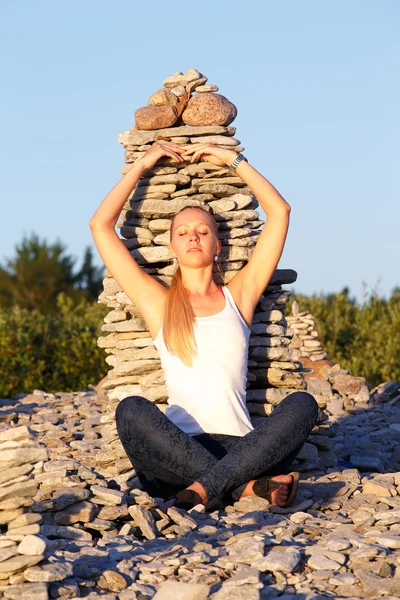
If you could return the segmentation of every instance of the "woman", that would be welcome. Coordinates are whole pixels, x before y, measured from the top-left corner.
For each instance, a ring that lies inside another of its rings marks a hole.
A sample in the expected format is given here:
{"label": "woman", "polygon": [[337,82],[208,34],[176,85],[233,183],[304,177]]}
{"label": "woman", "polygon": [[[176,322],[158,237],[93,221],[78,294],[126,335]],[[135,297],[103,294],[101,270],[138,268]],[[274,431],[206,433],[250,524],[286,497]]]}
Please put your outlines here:
{"label": "woman", "polygon": [[256,428],[252,426],[246,404],[246,386],[248,345],[254,310],[276,267],[283,250],[289,223],[290,206],[272,185],[245,160],[239,161],[235,170],[252,191],[267,215],[267,220],[247,264],[224,286],[217,285],[213,267],[221,250],[217,224],[209,211],[200,207],[186,207],[173,216],[169,248],[177,265],[169,290],[141,269],[116,233],[114,228],[122,208],[141,176],[162,157],[171,157],[172,164],[203,159],[218,166],[231,166],[238,153],[207,143],[194,143],[187,146],[156,142],[109,193],[91,219],[90,225],[94,240],[105,265],[142,315],[160,355],[169,396],[166,414],[146,398],[134,396],[123,399],[117,407],[116,418],[119,437],[143,487],[152,496],[167,499],[162,506],[165,510],[173,504],[186,508],[213,500],[228,502],[249,495],[258,495],[281,507],[293,505],[298,483],[298,473],[288,473],[291,464],[306,440],[317,420],[318,408],[314,397],[303,391],[292,393]]}

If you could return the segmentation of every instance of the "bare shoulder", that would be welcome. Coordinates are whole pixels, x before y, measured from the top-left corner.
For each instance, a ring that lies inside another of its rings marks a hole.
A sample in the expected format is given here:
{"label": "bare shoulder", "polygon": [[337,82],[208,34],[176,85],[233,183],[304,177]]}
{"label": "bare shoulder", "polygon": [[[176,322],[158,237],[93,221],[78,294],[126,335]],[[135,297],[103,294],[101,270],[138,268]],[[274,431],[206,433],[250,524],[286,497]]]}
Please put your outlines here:
{"label": "bare shoulder", "polygon": [[238,309],[249,327],[251,326],[256,305],[257,305],[259,298],[256,299],[250,287],[246,281],[245,274],[242,268],[229,282],[227,286],[233,298]]}

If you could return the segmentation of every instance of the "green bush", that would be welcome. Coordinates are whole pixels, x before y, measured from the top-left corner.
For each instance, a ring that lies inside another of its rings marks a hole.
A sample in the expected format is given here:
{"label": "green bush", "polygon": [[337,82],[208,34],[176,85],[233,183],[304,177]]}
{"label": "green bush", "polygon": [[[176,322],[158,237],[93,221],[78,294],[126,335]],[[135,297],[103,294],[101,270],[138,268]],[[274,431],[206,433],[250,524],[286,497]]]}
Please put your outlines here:
{"label": "green bush", "polygon": [[[37,388],[50,392],[79,390],[87,387],[90,383],[95,385],[109,370],[103,349],[97,346],[97,339],[101,334],[103,319],[110,309],[95,302],[83,300],[78,304],[64,293],[57,295],[57,314],[45,315],[35,309],[31,310],[14,305],[10,308],[0,308],[0,397],[11,397],[19,393],[28,393]],[[400,289],[394,290],[389,300],[382,299],[373,291],[360,306],[350,295],[346,287],[341,293],[307,297],[294,292],[285,314],[291,314],[292,300],[297,300],[301,311],[310,311],[314,316],[322,345],[329,359],[349,370],[353,375],[365,377],[368,383],[374,386],[390,379],[400,381]]]}
{"label": "green bush", "polygon": [[288,306],[286,314],[291,315],[292,301],[297,300],[300,311],[309,311],[314,317],[322,346],[330,360],[349,370],[352,375],[365,377],[367,382],[373,386],[391,379],[400,382],[400,290],[395,288],[389,300],[381,299],[374,290],[367,297],[364,290],[364,299],[361,305],[357,304],[355,299],[349,297],[349,292],[346,287],[341,293],[307,297],[294,292]]}
{"label": "green bush", "polygon": [[97,338],[101,333],[101,327],[103,320],[109,309],[103,305],[83,300],[78,304],[62,293],[57,296],[57,314],[45,315],[35,309],[31,310],[17,306],[0,309],[0,397],[11,397],[19,393],[28,393],[37,388],[50,392],[63,391],[76,391],[87,387],[89,383],[97,384],[100,379],[105,376],[109,367],[105,362],[104,349],[97,347]]}

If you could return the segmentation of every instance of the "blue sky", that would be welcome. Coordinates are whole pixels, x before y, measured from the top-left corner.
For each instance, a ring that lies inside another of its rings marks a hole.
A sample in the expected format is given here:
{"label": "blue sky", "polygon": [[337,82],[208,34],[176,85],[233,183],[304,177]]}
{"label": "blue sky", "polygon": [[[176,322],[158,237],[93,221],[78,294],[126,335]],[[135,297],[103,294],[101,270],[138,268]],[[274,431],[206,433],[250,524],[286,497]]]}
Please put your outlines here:
{"label": "blue sky", "polygon": [[119,179],[125,153],[117,140],[118,132],[130,129],[136,108],[147,105],[148,97],[162,86],[162,80],[176,72],[197,67],[239,110],[233,124],[250,163],[278,189],[292,207],[289,233],[279,267],[296,269],[299,278],[291,289],[305,294],[337,292],[347,285],[360,302],[364,281],[370,290],[379,282],[379,294],[387,297],[400,282],[399,270],[400,244],[400,184],[399,115],[400,3],[396,0],[318,0],[244,1],[185,3],[85,0],[55,1],[0,0],[0,55],[2,91],[0,95],[0,262],[13,255],[24,234],[34,232],[50,243],[61,239],[80,266],[85,246],[94,247],[88,221],[106,194]]}

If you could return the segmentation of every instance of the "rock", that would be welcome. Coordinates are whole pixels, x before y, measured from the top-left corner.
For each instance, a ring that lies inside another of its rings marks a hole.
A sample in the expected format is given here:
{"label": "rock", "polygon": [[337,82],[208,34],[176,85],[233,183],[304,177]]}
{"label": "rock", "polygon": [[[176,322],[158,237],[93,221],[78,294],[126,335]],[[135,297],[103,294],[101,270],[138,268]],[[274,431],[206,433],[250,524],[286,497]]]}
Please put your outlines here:
{"label": "rock", "polygon": [[387,402],[395,398],[399,395],[400,391],[400,387],[398,383],[394,381],[389,381],[379,385],[371,390],[371,395],[373,395],[375,404]]}
{"label": "rock", "polygon": [[355,584],[359,581],[358,580],[352,573],[341,573],[330,578],[329,580],[329,584],[332,585],[336,586],[351,585]]}
{"label": "rock", "polygon": [[45,583],[25,583],[18,585],[11,585],[3,590],[4,598],[12,600],[48,600],[49,596],[47,586]]}
{"label": "rock", "polygon": [[253,511],[268,511],[271,505],[268,500],[259,496],[252,495],[246,496],[235,502],[233,506],[237,512],[241,513],[245,513]]}
{"label": "rock", "polygon": [[332,397],[327,403],[327,410],[330,414],[335,415],[341,415],[343,412],[343,400],[339,398],[335,397]]}
{"label": "rock", "polygon": [[58,511],[62,511],[68,506],[75,504],[88,499],[90,495],[89,491],[85,489],[79,488],[72,489],[70,488],[62,488],[55,491],[52,498],[55,502],[55,509]]}
{"label": "rock", "polygon": [[14,546],[4,548],[0,549],[0,563],[18,554],[18,549]]}
{"label": "rock", "polygon": [[32,567],[25,570],[24,575],[26,580],[32,582],[48,582],[61,581],[68,577],[71,577],[73,573],[73,563],[61,562]]}
{"label": "rock", "polygon": [[377,535],[376,538],[376,542],[381,545],[387,548],[394,549],[400,549],[400,535],[398,534],[393,534],[385,533],[387,534]]}
{"label": "rock", "polygon": [[218,86],[214,85],[200,85],[195,88],[196,93],[213,92],[215,92],[219,90]]}
{"label": "rock", "polygon": [[137,505],[133,505],[128,508],[130,514],[140,528],[144,536],[148,539],[154,539],[156,536],[155,521],[153,515],[145,508]]}
{"label": "rock", "polygon": [[43,555],[35,556],[28,556],[20,555],[18,556],[14,556],[8,559],[4,560],[0,562],[0,573],[14,573],[20,571],[25,568],[38,563],[43,559]]}
{"label": "rock", "polygon": [[94,495],[105,500],[106,500],[112,504],[118,505],[122,504],[125,497],[124,493],[119,491],[106,488],[99,486],[91,486],[91,490]]}
{"label": "rock", "polygon": [[328,396],[332,395],[332,391],[331,384],[327,381],[322,379],[309,377],[307,380],[307,391],[312,394],[316,393],[317,394],[324,394]]}
{"label": "rock", "polygon": [[15,427],[0,432],[0,443],[11,441],[17,441],[27,439],[32,439],[33,437],[26,426],[21,426]]}
{"label": "rock", "polygon": [[165,106],[155,106],[143,107],[136,110],[135,115],[135,124],[138,130],[153,130],[170,127],[177,121],[178,117],[177,109],[174,106],[169,105]]}
{"label": "rock", "polygon": [[41,515],[33,513],[24,513],[8,523],[8,530],[19,528],[31,525],[40,522],[42,519]]}
{"label": "rock", "polygon": [[340,564],[333,560],[322,554],[312,554],[308,560],[307,564],[311,569],[318,570],[334,571],[339,570]]}
{"label": "rock", "polygon": [[25,555],[31,555],[35,556],[44,554],[46,547],[46,541],[38,536],[32,535],[26,535],[23,539],[18,546],[18,553]]}
{"label": "rock", "polygon": [[108,590],[115,592],[121,591],[127,587],[127,583],[125,578],[117,572],[110,570],[106,570],[98,580],[97,584],[102,588]]}
{"label": "rock", "polygon": [[160,586],[156,594],[153,596],[154,600],[170,600],[172,597],[175,600],[207,600],[209,593],[209,586],[199,583],[184,583],[171,581],[167,581]]}
{"label": "rock", "polygon": [[14,467],[28,463],[33,463],[42,460],[47,460],[47,449],[36,447],[25,448],[21,447],[22,448],[4,449],[0,449],[0,465],[5,468],[9,468]]}
{"label": "rock", "polygon": [[38,488],[38,483],[32,479],[27,481],[10,485],[6,487],[0,488],[0,502],[10,499],[14,499],[21,496],[34,496]]}
{"label": "rock", "polygon": [[260,593],[254,586],[250,585],[242,585],[235,588],[235,587],[223,585],[221,589],[211,596],[216,600],[258,600],[261,598]]}
{"label": "rock", "polygon": [[[350,456],[350,462],[357,468],[362,471],[384,472],[384,465],[380,455],[373,451],[365,450],[354,450]],[[370,491],[365,493],[371,493]]]}
{"label": "rock", "polygon": [[265,558],[260,561],[255,562],[251,565],[263,572],[268,571],[273,572],[292,573],[296,570],[300,562],[301,558],[299,550],[292,548],[283,549],[275,548],[269,552]]}
{"label": "rock", "polygon": [[72,578],[68,578],[60,582],[52,582],[50,585],[50,594],[51,598],[80,598],[80,589],[76,581]]}
{"label": "rock", "polygon": [[315,445],[306,442],[300,450],[297,456],[298,459],[303,460],[308,460],[313,459],[318,457],[318,450]]}
{"label": "rock", "polygon": [[40,532],[40,526],[37,522],[36,524],[29,525],[21,527],[11,528],[8,529],[8,535],[11,536],[19,536],[24,535],[35,534]]}
{"label": "rock", "polygon": [[176,95],[170,91],[166,89],[160,89],[155,93],[151,95],[148,101],[148,106],[162,106],[169,105],[174,106],[178,103],[178,99]]}
{"label": "rock", "polygon": [[373,494],[378,496],[391,497],[391,490],[392,486],[384,481],[375,480],[371,480],[364,483],[363,488],[363,494]]}
{"label": "rock", "polygon": [[364,597],[394,595],[395,598],[398,594],[398,579],[382,578],[377,576],[372,572],[365,569],[355,569],[355,576],[360,580],[362,584]]}
{"label": "rock", "polygon": [[216,125],[225,126],[230,125],[237,115],[237,110],[234,104],[229,101],[225,96],[215,93],[203,93],[191,97],[185,109],[182,114],[182,119],[185,124],[191,126],[212,126]]}
{"label": "rock", "polygon": [[198,82],[203,79],[202,83],[206,83],[204,82],[207,81],[207,78],[203,78],[200,72],[196,69],[190,69],[184,74],[181,72],[177,72],[172,76],[167,78],[163,81],[163,85],[167,88],[174,88],[177,86],[183,86],[186,88],[189,84],[197,81]]}
{"label": "rock", "polygon": [[78,522],[87,522],[92,520],[97,512],[96,506],[90,502],[83,501],[75,504],[70,505],[63,510],[55,513],[54,519],[57,524],[64,525],[69,525]]}
{"label": "rock", "polygon": [[168,516],[170,516],[173,521],[179,525],[187,526],[191,529],[196,529],[198,525],[196,521],[188,515],[182,510],[174,506],[167,509]]}
{"label": "rock", "polygon": [[242,586],[248,584],[257,584],[260,579],[260,571],[254,568],[246,567],[248,566],[244,565],[240,566],[236,574],[231,577],[224,582],[223,587],[235,588],[237,586]]}
{"label": "rock", "polygon": [[337,391],[344,396],[349,396],[357,399],[358,402],[368,402],[369,398],[369,392],[366,386],[363,378],[355,377],[348,375],[338,375],[330,379],[332,383],[332,388]]}

